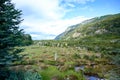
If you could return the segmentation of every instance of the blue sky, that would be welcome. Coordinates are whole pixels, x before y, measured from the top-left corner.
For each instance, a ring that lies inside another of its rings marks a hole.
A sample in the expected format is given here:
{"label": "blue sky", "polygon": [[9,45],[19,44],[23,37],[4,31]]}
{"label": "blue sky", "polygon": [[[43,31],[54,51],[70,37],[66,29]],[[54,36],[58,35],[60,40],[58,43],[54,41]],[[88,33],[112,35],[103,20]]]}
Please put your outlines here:
{"label": "blue sky", "polygon": [[22,18],[25,20],[20,24],[20,28],[23,28],[26,33],[31,34],[31,35],[34,40],[49,39],[54,39],[56,36],[64,31],[65,31],[66,28],[71,25],[77,24],[87,19],[89,19],[95,17],[109,14],[113,14],[120,13],[120,5],[119,7],[120,0],[12,0],[13,3],[15,3],[16,8],[22,10],[23,16],[22,14]]}

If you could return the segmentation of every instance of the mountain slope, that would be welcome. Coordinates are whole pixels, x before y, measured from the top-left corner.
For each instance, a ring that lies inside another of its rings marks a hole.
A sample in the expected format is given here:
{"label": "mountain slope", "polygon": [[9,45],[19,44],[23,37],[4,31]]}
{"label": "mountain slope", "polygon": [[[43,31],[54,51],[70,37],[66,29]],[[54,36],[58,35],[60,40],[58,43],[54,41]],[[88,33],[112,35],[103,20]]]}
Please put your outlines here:
{"label": "mountain slope", "polygon": [[65,32],[61,34],[63,35],[59,35],[59,39],[62,40],[67,40],[69,46],[74,46],[72,45],[79,47],[83,48],[83,47],[89,50],[98,51],[106,53],[120,53],[120,12],[119,14],[109,15],[93,18],[89,20],[83,22],[79,24],[74,26],[74,28],[69,30],[70,31],[65,31]]}
{"label": "mountain slope", "polygon": [[[68,27],[68,29],[64,32],[55,38],[59,39],[66,40],[78,38],[92,35],[98,34],[111,33],[109,32],[114,33],[117,32],[115,31],[114,30],[120,30],[116,28],[119,28],[119,24],[120,20],[119,22],[120,18],[120,14],[116,14],[114,15],[108,15],[99,17],[93,18],[89,20],[87,20],[79,24],[72,26]],[[120,31],[117,31],[118,32]]]}
{"label": "mountain slope", "polygon": [[55,39],[56,40],[62,39],[63,36],[68,35],[69,35],[69,33],[75,29],[79,24],[76,25],[74,25],[69,27],[65,30],[66,31],[58,35]]}

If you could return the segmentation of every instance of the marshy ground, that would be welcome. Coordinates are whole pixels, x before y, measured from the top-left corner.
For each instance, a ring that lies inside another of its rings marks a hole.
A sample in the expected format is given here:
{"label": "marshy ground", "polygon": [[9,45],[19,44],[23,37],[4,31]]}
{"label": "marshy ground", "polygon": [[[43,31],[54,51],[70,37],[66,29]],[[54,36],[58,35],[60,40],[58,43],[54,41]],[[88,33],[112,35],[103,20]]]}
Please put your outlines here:
{"label": "marshy ground", "polygon": [[[48,46],[42,46],[36,45],[32,45],[30,46],[22,47],[18,47],[24,49],[24,51],[19,54],[21,55],[25,55],[21,61],[18,61],[14,63],[14,66],[12,66],[9,68],[17,71],[18,70],[31,70],[39,72],[43,79],[44,80],[68,80],[69,77],[69,80],[86,80],[86,76],[93,76],[101,78],[105,78],[109,77],[108,72],[113,69],[117,67],[113,64],[112,63],[108,58],[100,53],[97,53],[83,49],[82,49],[75,47],[58,47],[52,46],[54,47]],[[78,67],[78,69],[75,68]]]}

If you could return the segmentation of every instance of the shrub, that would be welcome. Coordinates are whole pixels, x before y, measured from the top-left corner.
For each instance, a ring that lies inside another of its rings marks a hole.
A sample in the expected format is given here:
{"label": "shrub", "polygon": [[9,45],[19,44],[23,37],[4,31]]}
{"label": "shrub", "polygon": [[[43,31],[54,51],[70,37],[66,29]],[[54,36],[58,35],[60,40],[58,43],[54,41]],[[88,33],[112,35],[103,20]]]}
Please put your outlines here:
{"label": "shrub", "polygon": [[64,79],[61,75],[55,74],[57,75],[52,76],[51,80],[64,80]]}
{"label": "shrub", "polygon": [[82,58],[81,57],[80,54],[76,53],[74,53],[73,56],[73,58],[78,59]]}
{"label": "shrub", "polygon": [[25,72],[21,71],[20,72],[16,72],[10,71],[8,78],[4,79],[7,80],[42,80],[41,76],[36,72],[29,71]]}
{"label": "shrub", "polygon": [[67,71],[65,73],[65,77],[64,75],[65,80],[85,80],[83,75],[80,71],[80,73],[78,73],[72,70]]}
{"label": "shrub", "polygon": [[110,78],[109,76],[109,80],[120,80],[120,68],[117,68],[112,70],[109,72]]}

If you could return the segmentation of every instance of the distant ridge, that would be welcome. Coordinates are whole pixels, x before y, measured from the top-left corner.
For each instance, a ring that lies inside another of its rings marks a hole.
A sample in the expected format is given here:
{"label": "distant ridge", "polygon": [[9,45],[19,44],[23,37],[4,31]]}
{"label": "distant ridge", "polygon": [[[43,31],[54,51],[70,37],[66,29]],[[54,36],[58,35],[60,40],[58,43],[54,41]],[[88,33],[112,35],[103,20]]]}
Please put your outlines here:
{"label": "distant ridge", "polygon": [[90,19],[82,22],[82,23],[72,26],[68,27],[66,31],[56,37],[57,40],[62,40],[67,42],[69,46],[72,46],[82,48],[89,50],[91,50],[97,52],[112,54],[120,54],[120,12],[119,14],[109,15],[107,15],[103,16]]}
{"label": "distant ridge", "polygon": [[[79,24],[68,27],[64,32],[58,35],[55,39],[58,40],[67,40],[77,38],[83,37],[84,35],[88,36],[93,34],[94,35],[95,33],[99,33],[102,29],[103,32],[106,32],[104,30],[108,31],[109,33],[109,30],[110,26],[107,26],[103,25],[104,26],[96,25],[99,24],[103,24],[106,20],[107,23],[105,24],[107,25],[108,24],[109,25],[111,24],[111,22],[116,20],[119,19],[120,21],[120,13],[116,14],[110,15],[107,15],[99,17],[91,18],[93,19],[86,20]],[[113,25],[115,22],[112,23]],[[111,26],[113,27],[112,24]],[[116,29],[118,28],[113,28]]]}

